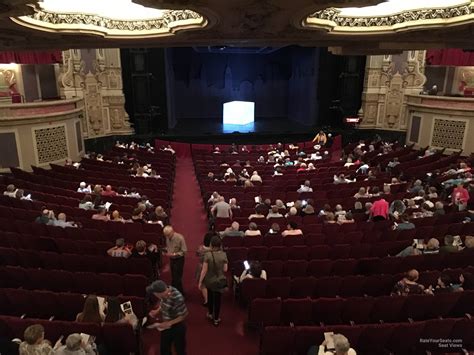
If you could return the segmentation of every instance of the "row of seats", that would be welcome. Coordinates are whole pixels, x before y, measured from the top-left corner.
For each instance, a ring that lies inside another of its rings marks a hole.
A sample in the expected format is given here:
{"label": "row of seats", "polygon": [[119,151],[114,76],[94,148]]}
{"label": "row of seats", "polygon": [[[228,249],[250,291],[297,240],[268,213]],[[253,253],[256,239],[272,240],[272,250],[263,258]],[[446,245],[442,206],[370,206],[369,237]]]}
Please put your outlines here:
{"label": "row of seats", "polygon": [[[319,245],[273,246],[227,247],[226,251],[230,260],[290,260],[339,259],[345,259],[349,258],[358,259],[372,257],[383,257],[389,255],[395,255],[411,243],[403,240],[393,242],[382,242],[375,244],[368,243],[351,245],[352,244],[341,244],[331,245],[323,244]],[[227,241],[232,238],[224,238],[224,247]]]}
{"label": "row of seats", "polygon": [[[338,259],[332,260],[328,259],[300,260],[290,260],[284,257],[288,255],[288,249],[284,247],[273,247],[269,250],[273,252],[271,261],[257,258],[252,260],[262,260],[262,268],[267,271],[268,278],[286,276],[290,277],[307,276],[312,276],[319,277],[329,275],[345,276],[355,275],[393,274],[406,272],[411,269],[416,269],[421,271],[430,270],[438,270],[446,268],[461,268],[471,266],[474,255],[474,249],[467,249],[458,253],[427,255],[420,255],[404,257],[380,257],[353,259]],[[239,275],[243,270],[243,261],[248,259],[236,259],[235,255],[229,254],[232,261],[231,267],[234,275]],[[291,251],[301,252],[303,258],[306,254],[305,247],[292,247]]]}
{"label": "row of seats", "polygon": [[47,290],[59,292],[73,292],[87,294],[101,294],[113,296],[125,295],[143,297],[145,289],[149,282],[148,278],[142,275],[133,275],[127,274],[123,275],[91,272],[75,272],[60,270],[55,270],[26,268],[11,266],[0,267],[0,283],[2,287],[13,288],[23,288],[33,290]]}
{"label": "row of seats", "polygon": [[474,314],[474,291],[444,293],[433,295],[389,296],[375,297],[333,298],[305,299],[286,299],[282,300],[278,298],[266,299],[255,299],[251,302],[249,310],[249,323],[260,325],[316,325],[361,324],[406,321],[410,319],[415,320],[423,320],[444,317],[461,317],[467,314]]}
{"label": "row of seats", "polygon": [[[85,225],[81,228],[75,228],[69,227],[65,228],[28,221],[21,220],[14,217],[8,219],[5,217],[0,217],[0,232],[4,231],[29,236],[59,238],[78,240],[101,241],[114,242],[117,238],[121,237],[125,238],[127,242],[133,243],[141,239],[154,244],[160,244],[163,235],[161,224],[124,223],[118,222],[106,222],[94,220],[87,220],[75,219],[76,223],[90,224],[91,227]],[[40,214],[30,211],[35,216],[33,220]],[[103,227],[103,229],[94,228],[96,227]],[[139,230],[135,233],[131,231]],[[0,205],[0,214],[2,209]],[[142,230],[147,232],[139,232]]]}
{"label": "row of seats", "polygon": [[470,351],[474,350],[474,320],[466,318],[451,318],[449,319],[434,319],[425,321],[351,326],[347,325],[329,326],[300,326],[296,327],[284,326],[270,326],[265,328],[261,337],[260,350],[260,355],[306,355],[311,346],[318,346],[324,341],[324,333],[329,332],[344,334],[348,338],[352,348],[356,349],[358,354],[369,355],[391,354],[398,355],[417,355],[424,354],[428,351],[435,353],[455,352],[457,354],[466,349]]}
{"label": "row of seats", "polygon": [[106,347],[108,354],[121,355],[127,355],[138,352],[138,340],[132,327],[127,324],[106,323],[101,326],[93,323],[82,323],[66,321],[52,321],[41,319],[22,319],[17,317],[5,316],[0,316],[0,333],[6,338],[11,339],[16,338],[23,339],[23,333],[28,326],[35,324],[41,324],[45,330],[45,339],[50,340],[53,344],[63,335],[65,339],[69,334],[78,333],[83,333],[92,335],[96,337],[96,343],[102,344]]}
{"label": "row of seats", "polygon": [[120,275],[130,274],[135,275],[142,275],[149,277],[154,274],[151,262],[148,258],[121,258],[111,257],[107,255],[100,256],[96,255],[87,255],[79,254],[77,250],[73,253],[69,254],[65,253],[63,254],[52,252],[8,248],[0,247],[0,264],[4,265],[17,266],[28,268],[39,268],[49,270],[64,270],[74,272],[99,272]]}
{"label": "row of seats", "polygon": [[[53,316],[55,320],[65,320],[74,321],[78,313],[82,312],[84,304],[85,295],[80,293],[62,292],[57,292],[7,288],[2,288],[0,291],[0,315],[20,316],[24,315],[29,318],[49,319]],[[144,300],[142,297],[130,296],[120,296],[118,298],[120,303],[130,301],[134,312],[139,319],[145,316]]]}
{"label": "row of seats", "polygon": [[[302,276],[293,278],[285,277],[274,277],[267,280],[259,279],[245,279],[240,286],[240,298],[244,303],[248,303],[257,298],[299,298],[342,297],[381,296],[388,295],[393,291],[395,284],[406,275],[400,274],[389,275],[380,274],[368,276],[325,276],[317,278],[309,276]],[[437,270],[421,272],[418,282],[427,287],[436,285],[438,278],[442,272],[447,273],[453,280],[457,280],[463,272],[474,273],[474,267],[471,266],[466,268],[454,269]]]}

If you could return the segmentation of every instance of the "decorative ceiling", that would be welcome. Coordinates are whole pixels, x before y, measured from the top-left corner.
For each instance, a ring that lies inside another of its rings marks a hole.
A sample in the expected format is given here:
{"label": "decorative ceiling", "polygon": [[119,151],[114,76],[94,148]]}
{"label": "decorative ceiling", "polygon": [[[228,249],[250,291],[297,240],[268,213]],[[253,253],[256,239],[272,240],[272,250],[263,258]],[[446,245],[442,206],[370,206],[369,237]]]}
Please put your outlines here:
{"label": "decorative ceiling", "polygon": [[0,50],[105,47],[184,46],[203,47],[277,47],[293,44],[307,46],[329,47],[334,53],[351,54],[395,53],[403,50],[431,48],[473,48],[474,22],[474,0],[240,0],[0,0]]}

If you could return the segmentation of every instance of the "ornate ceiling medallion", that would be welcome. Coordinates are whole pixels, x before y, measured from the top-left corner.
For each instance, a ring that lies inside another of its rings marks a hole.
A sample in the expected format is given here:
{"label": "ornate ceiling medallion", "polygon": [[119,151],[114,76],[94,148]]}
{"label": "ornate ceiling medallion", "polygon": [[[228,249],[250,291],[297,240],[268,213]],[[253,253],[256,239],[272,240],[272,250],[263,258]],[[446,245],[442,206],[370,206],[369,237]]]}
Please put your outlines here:
{"label": "ornate ceiling medallion", "polygon": [[417,1],[412,1],[410,6],[407,0],[390,0],[379,5],[365,8],[328,8],[311,14],[303,20],[302,27],[308,29],[322,29],[334,34],[367,34],[390,33],[418,29],[459,25],[474,21],[474,2],[462,0],[425,0],[422,5]]}
{"label": "ornate ceiling medallion", "polygon": [[209,21],[202,15],[192,10],[185,9],[181,10],[161,9],[149,8],[136,4],[129,0],[44,0],[36,5],[31,5],[35,13],[10,19],[21,25],[39,30],[51,32],[84,33],[110,38],[122,39],[129,38],[143,38],[171,36],[180,31],[205,28]]}

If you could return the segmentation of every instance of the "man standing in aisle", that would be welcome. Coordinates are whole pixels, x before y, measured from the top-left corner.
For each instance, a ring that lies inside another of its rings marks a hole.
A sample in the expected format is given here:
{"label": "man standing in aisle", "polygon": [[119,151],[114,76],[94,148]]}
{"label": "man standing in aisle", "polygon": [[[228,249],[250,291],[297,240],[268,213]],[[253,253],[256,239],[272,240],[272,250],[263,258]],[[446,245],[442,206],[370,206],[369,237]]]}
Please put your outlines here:
{"label": "man standing in aisle", "polygon": [[155,322],[146,327],[150,329],[157,329],[161,331],[160,348],[160,355],[171,355],[173,346],[175,350],[176,355],[186,355],[186,331],[185,320],[188,314],[188,311],[181,293],[175,288],[171,286],[167,286],[163,281],[159,280],[149,285],[146,290],[148,295],[153,295],[158,301],[157,307],[149,311],[149,315]]}
{"label": "man standing in aisle", "polygon": [[183,290],[182,281],[183,271],[184,267],[185,255],[187,251],[187,247],[183,235],[176,233],[171,225],[164,226],[163,233],[166,239],[166,248],[167,252],[166,254],[170,259],[170,266],[172,278],[172,286],[184,294]]}

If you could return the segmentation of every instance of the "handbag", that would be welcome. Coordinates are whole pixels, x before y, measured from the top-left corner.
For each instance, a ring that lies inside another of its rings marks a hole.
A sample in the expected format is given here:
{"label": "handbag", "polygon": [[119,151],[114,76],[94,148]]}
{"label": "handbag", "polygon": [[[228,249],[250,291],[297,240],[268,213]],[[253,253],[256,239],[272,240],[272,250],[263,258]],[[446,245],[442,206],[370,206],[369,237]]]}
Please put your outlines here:
{"label": "handbag", "polygon": [[219,291],[223,290],[228,287],[227,280],[226,276],[223,274],[218,275],[220,274],[217,272],[217,266],[213,252],[211,252],[211,253],[213,260],[213,271],[214,275],[208,282],[208,288],[214,291]]}

